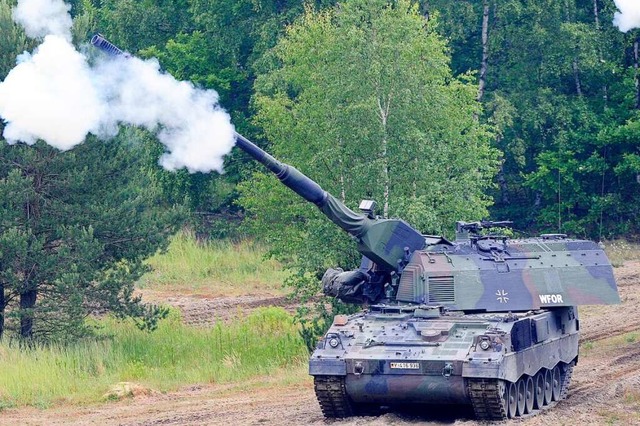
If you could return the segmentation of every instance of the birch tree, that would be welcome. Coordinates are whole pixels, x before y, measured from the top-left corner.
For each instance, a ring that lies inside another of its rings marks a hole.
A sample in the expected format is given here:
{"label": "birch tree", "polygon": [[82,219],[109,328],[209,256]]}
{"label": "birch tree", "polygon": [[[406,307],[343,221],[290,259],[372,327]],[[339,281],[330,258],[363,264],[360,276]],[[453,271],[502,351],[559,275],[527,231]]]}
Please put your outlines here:
{"label": "birch tree", "polygon": [[[402,0],[396,2],[350,0],[331,10],[319,12],[309,9],[287,32],[263,63],[263,69],[257,78],[254,104],[257,110],[257,120],[271,144],[270,149],[276,156],[300,169],[352,208],[363,198],[374,198],[381,204],[379,214],[386,217],[401,217],[426,233],[442,233],[453,229],[455,220],[485,217],[489,200],[484,194],[496,170],[497,153],[489,147],[491,133],[473,117],[479,112],[476,83],[470,78],[452,76],[445,41],[435,33],[435,19],[427,21],[412,3]],[[256,225],[269,237],[281,259],[290,260],[295,252],[295,262],[306,270],[318,271],[330,261],[340,264],[357,259],[356,255],[345,256],[350,242],[325,219],[318,217],[313,207],[286,193],[275,179],[259,174],[243,187],[241,202]]]}

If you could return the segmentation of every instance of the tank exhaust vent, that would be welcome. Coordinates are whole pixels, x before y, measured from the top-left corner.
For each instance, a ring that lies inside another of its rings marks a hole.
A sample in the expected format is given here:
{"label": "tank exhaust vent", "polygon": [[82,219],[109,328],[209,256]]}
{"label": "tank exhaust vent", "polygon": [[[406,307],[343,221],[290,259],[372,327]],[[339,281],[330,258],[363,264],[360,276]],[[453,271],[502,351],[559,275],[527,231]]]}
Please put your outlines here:
{"label": "tank exhaust vent", "polygon": [[430,276],[428,279],[428,291],[429,303],[455,303],[454,276]]}
{"label": "tank exhaust vent", "polygon": [[414,266],[409,265],[403,272],[401,277],[397,294],[397,299],[403,301],[414,301],[416,286],[416,271]]}

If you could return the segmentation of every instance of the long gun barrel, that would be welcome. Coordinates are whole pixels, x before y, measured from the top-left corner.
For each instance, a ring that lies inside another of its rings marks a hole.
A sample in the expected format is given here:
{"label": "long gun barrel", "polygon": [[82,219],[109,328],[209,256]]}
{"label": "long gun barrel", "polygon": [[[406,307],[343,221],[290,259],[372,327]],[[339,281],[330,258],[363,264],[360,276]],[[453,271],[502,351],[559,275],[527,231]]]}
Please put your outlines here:
{"label": "long gun barrel", "polygon": [[397,219],[373,219],[350,209],[315,182],[292,166],[280,162],[241,135],[236,133],[237,146],[268,168],[285,185],[306,200],[316,205],[324,215],[341,228],[355,238],[359,246],[359,251],[385,269],[393,270],[397,269],[399,260],[404,259],[408,253],[418,249],[422,249],[425,245],[425,238],[420,233],[405,222]]}
{"label": "long gun barrel", "polygon": [[325,191],[315,182],[303,174],[293,167],[280,162],[260,148],[244,137],[236,132],[235,134],[236,140],[236,145],[248,154],[254,159],[264,165],[279,178],[281,182],[306,200],[320,206],[326,201],[329,194]]}
{"label": "long gun barrel", "polygon": [[106,53],[113,56],[117,56],[121,55],[127,57],[131,56],[129,54],[123,51],[103,37],[100,33],[93,35],[90,41],[91,44]]}
{"label": "long gun barrel", "polygon": [[[240,134],[235,133],[237,146],[276,175],[282,183],[304,199],[316,205],[325,216],[342,229],[354,237],[358,244],[358,250],[384,270],[397,270],[402,268],[401,262],[413,251],[425,248],[425,237],[419,232],[403,221],[398,219],[376,219],[353,211],[325,190],[317,183],[293,167],[279,161]],[[113,56],[128,55],[98,33],[91,38],[91,44],[108,54]]]}

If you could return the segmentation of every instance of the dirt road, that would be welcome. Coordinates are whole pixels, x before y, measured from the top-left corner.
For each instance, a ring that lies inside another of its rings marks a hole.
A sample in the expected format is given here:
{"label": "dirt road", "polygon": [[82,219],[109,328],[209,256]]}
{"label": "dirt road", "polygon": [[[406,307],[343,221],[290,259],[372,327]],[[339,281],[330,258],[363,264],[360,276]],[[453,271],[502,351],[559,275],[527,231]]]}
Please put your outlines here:
{"label": "dirt road", "polygon": [[[307,378],[288,384],[280,377],[263,377],[246,383],[231,385],[215,385],[186,388],[172,393],[141,396],[127,400],[80,408],[65,406],[44,410],[31,408],[3,411],[0,415],[0,425],[227,425],[287,425],[328,424],[337,426],[430,424],[435,425],[477,425],[468,411],[458,409],[453,413],[416,412],[408,413],[388,413],[378,417],[359,417],[341,421],[325,421],[314,396],[312,381]],[[513,422],[520,425],[640,425],[640,262],[633,262],[615,270],[622,299],[622,305],[581,308],[582,345],[580,362],[575,369],[568,397],[553,408],[535,416]],[[185,316],[200,324],[209,322],[192,312],[204,312],[203,307],[216,308],[220,319],[243,304],[232,301],[219,301],[191,299],[177,298],[175,304],[185,311]],[[249,306],[258,306],[265,303],[251,300]]]}

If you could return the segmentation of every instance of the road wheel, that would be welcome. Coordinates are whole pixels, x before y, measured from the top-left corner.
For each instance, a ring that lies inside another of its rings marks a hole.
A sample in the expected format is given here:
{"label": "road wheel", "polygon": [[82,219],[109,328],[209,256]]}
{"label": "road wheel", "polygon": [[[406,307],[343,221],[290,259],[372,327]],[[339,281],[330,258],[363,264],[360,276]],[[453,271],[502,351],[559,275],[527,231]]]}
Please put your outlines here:
{"label": "road wheel", "polygon": [[540,409],[544,406],[545,384],[545,369],[541,369],[534,377],[535,392],[534,405],[534,409]]}
{"label": "road wheel", "polygon": [[544,404],[547,405],[551,403],[552,402],[553,390],[553,382],[552,371],[545,368],[544,373],[544,384],[545,388],[544,395]]}
{"label": "road wheel", "polygon": [[557,401],[560,399],[561,387],[562,382],[561,381],[561,368],[560,363],[553,368],[552,373],[552,397],[553,401]]}
{"label": "road wheel", "polygon": [[507,398],[508,407],[507,416],[509,418],[514,418],[517,414],[517,405],[518,401],[517,392],[517,387],[515,383],[508,383]]}
{"label": "road wheel", "polygon": [[516,383],[517,391],[517,406],[516,415],[521,416],[525,414],[526,396],[525,383],[524,378],[526,377],[522,376]]}
{"label": "road wheel", "polygon": [[529,414],[533,411],[535,396],[535,389],[534,382],[533,378],[529,376],[525,376],[524,380],[525,386],[525,414]]}

